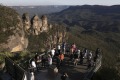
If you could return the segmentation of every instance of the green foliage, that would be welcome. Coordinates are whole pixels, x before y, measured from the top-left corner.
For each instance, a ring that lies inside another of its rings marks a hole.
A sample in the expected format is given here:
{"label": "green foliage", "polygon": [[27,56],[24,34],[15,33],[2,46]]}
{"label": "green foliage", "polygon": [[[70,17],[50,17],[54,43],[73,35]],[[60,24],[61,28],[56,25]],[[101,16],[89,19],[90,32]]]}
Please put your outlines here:
{"label": "green foliage", "polygon": [[13,30],[14,30],[18,22],[18,17],[17,19],[18,13],[16,11],[10,8],[3,6],[0,5],[0,43],[6,42],[6,40],[7,40],[9,36],[13,34]]}
{"label": "green foliage", "polygon": [[28,50],[31,51],[40,51],[41,48],[45,48],[45,45],[44,44],[46,43],[48,36],[49,35],[45,32],[42,33],[38,35],[29,35],[28,37],[29,41]]}
{"label": "green foliage", "polygon": [[35,54],[30,52],[26,50],[18,53],[13,57],[12,56],[12,61],[13,59],[15,63],[16,61],[16,65],[17,64],[23,68],[26,69],[28,69],[29,64],[29,60],[35,56]]}
{"label": "green foliage", "polygon": [[10,52],[0,52],[0,62],[4,62],[4,58],[7,56],[8,57],[13,57],[15,55],[10,53]]}
{"label": "green foliage", "polygon": [[119,74],[118,76],[118,71],[114,68],[107,67],[103,67],[103,68],[98,71],[100,72],[97,72],[96,76],[95,74],[92,80],[119,80],[120,78]]}

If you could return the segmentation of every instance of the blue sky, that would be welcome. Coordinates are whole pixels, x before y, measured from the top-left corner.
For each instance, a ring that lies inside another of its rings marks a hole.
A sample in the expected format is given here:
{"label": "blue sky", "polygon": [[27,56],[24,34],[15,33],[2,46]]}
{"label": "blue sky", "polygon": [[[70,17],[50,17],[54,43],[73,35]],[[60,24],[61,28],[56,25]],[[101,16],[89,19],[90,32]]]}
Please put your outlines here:
{"label": "blue sky", "polygon": [[0,4],[6,5],[9,6],[17,5],[15,6],[19,5],[17,6],[24,5],[83,5],[87,4],[92,5],[109,5],[107,6],[112,5],[119,5],[120,4],[120,0],[0,0]]}

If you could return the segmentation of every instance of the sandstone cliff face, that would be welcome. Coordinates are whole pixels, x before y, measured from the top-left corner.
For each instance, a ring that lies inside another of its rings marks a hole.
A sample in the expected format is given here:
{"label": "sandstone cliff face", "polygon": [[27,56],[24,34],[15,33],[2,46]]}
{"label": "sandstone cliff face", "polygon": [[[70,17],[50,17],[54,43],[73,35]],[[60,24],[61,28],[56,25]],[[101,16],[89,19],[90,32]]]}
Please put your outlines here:
{"label": "sandstone cliff face", "polygon": [[[4,6],[1,6],[0,4],[0,16],[1,14],[0,19],[0,52],[3,51],[7,52],[6,51],[12,52],[21,51],[25,49],[26,47],[27,49],[28,44],[28,40],[25,36],[25,33],[23,29],[24,29],[23,26],[22,19],[20,18],[18,13],[14,10],[8,7]],[[30,18],[26,17],[25,24],[26,26],[27,24],[26,29],[27,31],[29,28],[29,24],[28,26],[29,22],[29,19]]]}
{"label": "sandstone cliff face", "polygon": [[7,42],[5,43],[1,43],[0,45],[1,51],[7,51],[14,52],[21,51],[27,48],[28,44],[28,40],[25,36],[25,33],[24,33],[22,21],[19,16],[17,17],[18,19],[19,24],[18,22],[17,25],[16,25],[14,30],[13,31],[13,35],[10,35],[8,38]]}
{"label": "sandstone cliff face", "polygon": [[28,40],[25,36],[25,31],[24,33],[22,21],[18,16],[19,22],[17,26],[17,28],[18,29],[14,30],[14,35],[10,36],[8,40],[9,43],[8,44],[11,49],[10,51],[12,52],[21,51],[22,51],[27,48],[28,44]]}

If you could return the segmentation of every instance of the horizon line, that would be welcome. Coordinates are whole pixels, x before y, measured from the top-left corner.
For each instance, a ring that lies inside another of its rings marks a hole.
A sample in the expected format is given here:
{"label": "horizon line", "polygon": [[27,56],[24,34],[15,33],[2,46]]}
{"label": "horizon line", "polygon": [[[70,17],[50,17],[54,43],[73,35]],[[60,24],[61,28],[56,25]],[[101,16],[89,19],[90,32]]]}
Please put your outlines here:
{"label": "horizon line", "polygon": [[[77,5],[61,5],[57,4],[59,5],[55,4],[57,5],[51,5],[53,4],[49,5],[51,4],[47,5],[2,5],[5,6],[83,6],[87,5],[92,6],[120,6],[120,4],[108,5],[95,4],[93,5],[89,4]],[[0,3],[0,5],[1,5],[1,4]]]}

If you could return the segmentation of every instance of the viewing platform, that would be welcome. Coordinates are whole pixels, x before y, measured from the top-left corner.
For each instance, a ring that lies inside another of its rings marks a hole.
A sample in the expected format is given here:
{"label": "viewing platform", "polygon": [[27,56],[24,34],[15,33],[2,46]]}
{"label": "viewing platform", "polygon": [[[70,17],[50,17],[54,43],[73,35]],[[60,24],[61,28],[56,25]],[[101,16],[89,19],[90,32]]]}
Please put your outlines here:
{"label": "viewing platform", "polygon": [[[77,66],[73,65],[73,63],[68,56],[65,56],[64,63],[63,61],[62,67],[61,65],[59,69],[58,67],[58,74],[56,76],[52,77],[50,76],[51,74],[49,73],[49,69],[52,68],[52,67],[48,67],[44,68],[45,67],[40,66],[40,70],[39,71],[35,70],[34,74],[35,80],[61,80],[61,76],[63,72],[67,72],[67,73],[69,77],[68,76],[67,80],[90,80],[95,72],[97,72],[97,71],[101,66],[102,55],[101,57],[100,55],[95,64],[95,65],[89,68],[88,67],[87,61],[88,60],[84,59],[83,64],[78,63],[78,65]],[[0,76],[1,80],[12,80],[10,79],[17,80],[31,80],[29,79],[31,74],[28,70],[25,70],[18,65],[14,63],[14,61],[7,57],[6,56],[5,61],[6,65],[7,73],[2,74],[2,76]],[[55,59],[56,61],[55,57],[53,60],[53,69],[52,69],[53,71],[55,67],[54,66],[56,66]],[[4,77],[5,75],[6,77],[6,78]]]}

